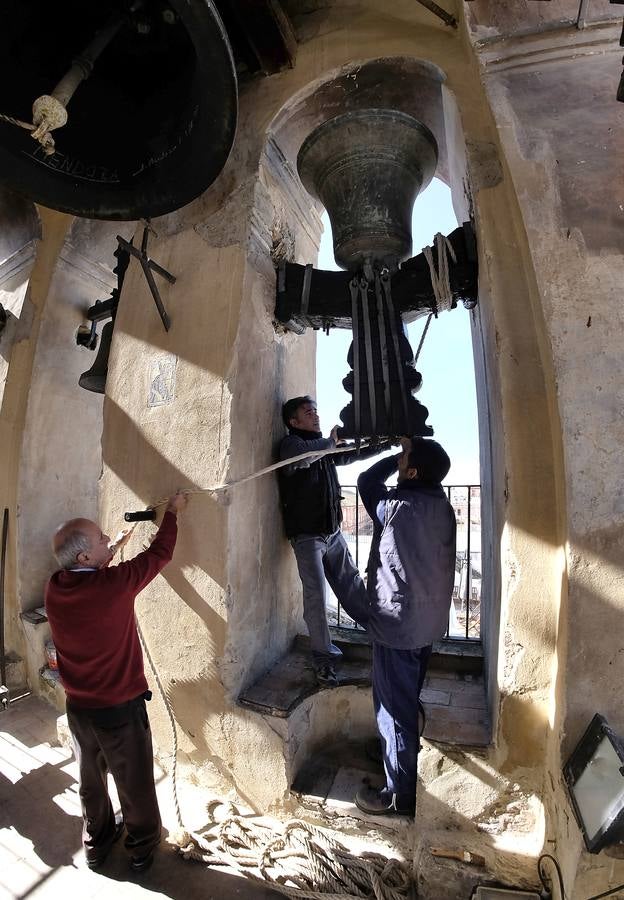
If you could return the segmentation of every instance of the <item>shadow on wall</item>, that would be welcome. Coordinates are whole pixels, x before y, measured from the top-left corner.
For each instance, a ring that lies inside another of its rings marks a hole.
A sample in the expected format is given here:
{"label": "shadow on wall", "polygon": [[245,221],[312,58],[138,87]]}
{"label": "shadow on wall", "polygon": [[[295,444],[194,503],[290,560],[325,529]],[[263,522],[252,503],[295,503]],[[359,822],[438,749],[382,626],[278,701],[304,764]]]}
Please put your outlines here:
{"label": "shadow on wall", "polygon": [[[150,443],[137,425],[120,406],[107,396],[104,408],[105,432],[111,435],[122,434],[124,438],[122,450],[116,451],[114,439],[109,438],[104,458],[105,462],[117,478],[128,487],[133,497],[127,502],[133,510],[137,504],[136,496],[147,506],[156,502],[164,496],[174,493],[176,489],[201,490],[203,486],[192,480]],[[190,498],[189,509],[192,504],[193,528],[185,528],[176,548],[175,563],[180,573],[178,584],[180,595],[203,620],[205,601],[181,574],[181,568],[195,566],[201,568],[220,588],[225,588],[223,566],[226,555],[226,517],[224,508],[209,493]],[[167,579],[174,579],[172,573],[168,570]],[[173,582],[172,587],[178,592]]]}
{"label": "shadow on wall", "polygon": [[[191,763],[205,773],[206,769],[212,769],[221,784],[217,786],[219,790],[226,790],[235,786],[236,793],[246,805],[253,809],[257,809],[257,804],[243,790],[224,758],[224,742],[226,738],[224,727],[225,716],[230,706],[226,704],[222,687],[214,670],[196,678],[179,680],[172,678],[167,690],[167,699],[174,711],[177,725],[192,742],[194,749],[185,753]],[[210,734],[214,729],[214,742]]]}

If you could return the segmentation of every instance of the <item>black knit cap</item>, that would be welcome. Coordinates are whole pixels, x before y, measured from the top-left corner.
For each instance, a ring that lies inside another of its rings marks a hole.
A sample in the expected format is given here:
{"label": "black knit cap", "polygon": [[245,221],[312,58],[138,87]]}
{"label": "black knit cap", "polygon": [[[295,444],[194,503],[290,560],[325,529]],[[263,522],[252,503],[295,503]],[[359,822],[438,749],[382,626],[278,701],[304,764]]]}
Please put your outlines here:
{"label": "black knit cap", "polygon": [[412,437],[412,449],[409,456],[409,466],[418,470],[418,480],[428,484],[440,484],[450,470],[451,462],[449,457],[441,445],[433,440],[420,437]]}

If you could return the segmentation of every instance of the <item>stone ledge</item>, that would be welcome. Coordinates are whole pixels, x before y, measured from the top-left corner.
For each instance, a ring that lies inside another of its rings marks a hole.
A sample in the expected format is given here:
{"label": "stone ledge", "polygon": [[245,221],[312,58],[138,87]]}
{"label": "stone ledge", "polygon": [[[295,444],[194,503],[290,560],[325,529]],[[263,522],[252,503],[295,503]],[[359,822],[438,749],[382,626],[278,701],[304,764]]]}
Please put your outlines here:
{"label": "stone ledge", "polygon": [[[239,696],[238,703],[242,706],[263,714],[286,719],[305,698],[325,690],[333,690],[337,688],[325,688],[318,685],[309,655],[305,650],[295,645],[294,649],[280,660],[265,674]],[[338,686],[370,686],[370,662],[366,660],[349,659],[344,658],[337,668]]]}
{"label": "stone ledge", "polygon": [[[370,688],[371,676],[370,647],[368,647],[368,658],[363,657],[364,642],[356,643],[353,659],[349,647],[339,640],[336,641],[345,654],[337,666],[338,687],[324,688],[317,684],[305,639],[297,639],[291,651],[281,659],[264,675],[242,693],[238,699],[239,705],[265,716],[288,719],[304,700],[313,695],[319,695],[317,702],[323,704],[322,695],[326,690],[335,691],[346,686]],[[490,742],[490,732],[483,676],[436,669],[435,665],[430,667],[421,696],[428,719],[423,737],[434,742],[457,746],[486,747]]]}
{"label": "stone ledge", "polygon": [[[464,674],[479,675],[483,673],[483,647],[479,640],[445,639],[434,643],[429,669],[451,671]],[[369,636],[363,630],[350,628],[330,627],[331,640],[342,650],[345,658],[371,661],[371,644]],[[309,637],[305,635],[297,635],[294,645],[297,649],[309,651]]]}

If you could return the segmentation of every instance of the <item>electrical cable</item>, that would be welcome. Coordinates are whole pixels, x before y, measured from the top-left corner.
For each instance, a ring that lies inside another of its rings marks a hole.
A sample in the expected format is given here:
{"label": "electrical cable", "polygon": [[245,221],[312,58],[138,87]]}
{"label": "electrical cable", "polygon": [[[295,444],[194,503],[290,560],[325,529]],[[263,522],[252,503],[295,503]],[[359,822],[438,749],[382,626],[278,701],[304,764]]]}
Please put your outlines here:
{"label": "electrical cable", "polygon": [[[552,879],[549,879],[542,870],[542,862],[547,859],[552,862],[556,870],[559,884],[560,900],[566,900],[566,896],[564,886],[562,873],[558,862],[551,854],[542,854],[539,858],[537,864],[538,875],[543,887],[552,896]],[[546,878],[551,883],[547,884]]]}
{"label": "electrical cable", "polygon": [[602,893],[595,895],[591,897],[587,898],[587,900],[598,900],[607,896],[612,895],[619,891],[624,891],[624,883],[617,886]]}
{"label": "electrical cable", "polygon": [[[544,889],[552,896],[552,880],[542,871],[542,862],[547,859],[552,862],[556,870],[560,894],[560,900],[566,900],[566,897],[561,869],[557,860],[551,854],[542,854],[538,860],[537,866],[539,878]],[[605,897],[611,896],[620,891],[624,891],[624,883],[598,894],[586,898],[586,900],[600,900]]]}

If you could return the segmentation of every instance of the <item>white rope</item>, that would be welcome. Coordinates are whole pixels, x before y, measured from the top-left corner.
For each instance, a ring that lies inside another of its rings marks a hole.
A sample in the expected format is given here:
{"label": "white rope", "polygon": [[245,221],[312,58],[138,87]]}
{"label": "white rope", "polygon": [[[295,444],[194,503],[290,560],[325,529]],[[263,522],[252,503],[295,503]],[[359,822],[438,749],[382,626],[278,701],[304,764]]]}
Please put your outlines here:
{"label": "white rope", "polygon": [[[208,865],[228,866],[251,880],[261,883],[295,900],[349,900],[353,898],[367,898],[377,900],[404,900],[413,895],[412,875],[406,863],[370,851],[355,856],[342,844],[317,827],[298,820],[269,825],[240,815],[232,804],[227,804],[228,814],[222,822],[213,824],[204,834],[185,834],[189,842],[178,847],[183,858],[203,862]],[[218,802],[211,804],[213,819]]]}
{"label": "white rope", "polygon": [[[324,456],[349,452],[353,452],[357,449],[353,444],[345,447],[335,447],[324,450],[310,451],[275,463],[242,478],[199,489],[179,489],[184,493],[193,494],[214,493],[225,490],[231,487],[242,484],[279,469],[307,459],[319,459]],[[148,509],[156,509],[168,503],[171,498],[167,497],[149,505]],[[370,443],[362,443],[359,449],[364,449],[370,446]]]}
{"label": "white rope", "polygon": [[437,256],[437,272],[433,261],[432,246],[425,247],[422,252],[428,264],[437,313],[452,308],[453,301],[450,283],[448,256],[451,256],[453,262],[456,263],[456,256],[453,248],[447,237],[438,232],[434,239]]}
{"label": "white rope", "polygon": [[41,95],[33,104],[33,124],[0,113],[0,120],[31,132],[31,137],[39,142],[45,154],[49,156],[55,154],[55,143],[50,131],[55,128],[61,127],[67,122],[67,114],[63,106],[54,98],[48,95]]}

